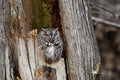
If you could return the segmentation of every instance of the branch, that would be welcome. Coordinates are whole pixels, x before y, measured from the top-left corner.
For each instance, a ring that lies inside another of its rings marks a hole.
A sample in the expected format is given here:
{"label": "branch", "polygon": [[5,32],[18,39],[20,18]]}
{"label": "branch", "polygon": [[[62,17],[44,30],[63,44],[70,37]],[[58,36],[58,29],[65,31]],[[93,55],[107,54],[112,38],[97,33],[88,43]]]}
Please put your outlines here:
{"label": "branch", "polygon": [[91,5],[89,6],[94,6],[94,8],[103,10],[104,11],[110,14],[115,18],[119,20],[120,20],[120,15],[117,14],[112,11],[106,7],[99,3],[95,1],[91,1],[89,4]]}
{"label": "branch", "polygon": [[103,23],[104,24],[113,26],[117,28],[120,28],[120,24],[109,21],[99,18],[95,17],[92,16],[92,20],[97,21],[95,22]]}

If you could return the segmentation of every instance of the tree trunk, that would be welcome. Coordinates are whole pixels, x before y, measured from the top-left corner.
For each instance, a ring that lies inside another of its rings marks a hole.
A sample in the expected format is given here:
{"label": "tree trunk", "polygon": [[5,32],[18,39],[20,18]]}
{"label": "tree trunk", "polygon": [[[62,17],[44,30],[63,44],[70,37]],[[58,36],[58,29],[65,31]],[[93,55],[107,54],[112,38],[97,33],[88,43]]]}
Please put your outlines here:
{"label": "tree trunk", "polygon": [[6,47],[5,42],[5,32],[4,27],[5,27],[3,23],[4,18],[3,15],[4,15],[3,11],[2,7],[4,7],[2,5],[2,1],[0,1],[0,8],[1,10],[2,9],[1,11],[0,9],[0,45],[1,45],[0,48],[0,75],[1,73],[0,78],[3,80],[5,79],[5,59],[4,61],[5,57],[5,45]]}
{"label": "tree trunk", "polygon": [[10,18],[9,12],[10,10],[9,5],[9,1],[7,0],[0,0],[0,80],[14,80],[13,73],[13,68],[10,66],[12,66],[11,61],[11,55],[10,57],[11,54],[9,44],[8,37],[9,39],[7,32],[8,34],[7,30],[8,31],[7,27],[9,27],[9,16]]}
{"label": "tree trunk", "polygon": [[67,70],[69,80],[95,80],[94,75],[92,72],[94,72],[98,66],[95,66],[100,63],[100,58],[99,54],[95,37],[92,25],[91,24],[90,9],[88,5],[88,0],[59,0],[60,14],[61,16],[62,26],[64,33],[66,41],[67,52],[66,56]]}

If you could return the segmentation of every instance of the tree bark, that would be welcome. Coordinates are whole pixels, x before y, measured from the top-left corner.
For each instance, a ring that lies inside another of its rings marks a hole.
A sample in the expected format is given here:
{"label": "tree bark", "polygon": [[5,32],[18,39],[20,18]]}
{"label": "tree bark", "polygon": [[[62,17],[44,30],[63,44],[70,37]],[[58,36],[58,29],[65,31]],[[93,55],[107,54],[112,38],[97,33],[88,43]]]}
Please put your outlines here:
{"label": "tree bark", "polygon": [[8,29],[7,29],[9,26],[9,20],[10,14],[9,16],[10,11],[9,13],[10,9],[9,2],[8,0],[0,0],[0,80],[14,80],[13,73],[13,68],[11,62],[11,53],[9,45],[9,38],[8,40],[9,36],[8,38],[9,35],[7,34],[8,32],[7,33]]}
{"label": "tree bark", "polygon": [[67,71],[69,80],[95,80],[94,76],[92,72],[96,70],[96,65],[100,63],[100,58],[99,54],[95,37],[92,25],[91,24],[90,9],[88,4],[88,0],[59,0],[60,13],[61,17],[61,21],[63,30],[65,37],[67,44],[66,42],[67,51],[66,55]]}
{"label": "tree bark", "polygon": [[0,75],[1,73],[0,78],[3,80],[5,79],[5,59],[4,61],[5,57],[5,45],[6,47],[5,42],[5,32],[4,27],[5,27],[3,23],[4,18],[3,15],[4,15],[2,7],[3,7],[2,2],[4,1],[1,0],[0,3],[0,10],[1,8],[0,13],[0,46],[1,44],[0,49]]}

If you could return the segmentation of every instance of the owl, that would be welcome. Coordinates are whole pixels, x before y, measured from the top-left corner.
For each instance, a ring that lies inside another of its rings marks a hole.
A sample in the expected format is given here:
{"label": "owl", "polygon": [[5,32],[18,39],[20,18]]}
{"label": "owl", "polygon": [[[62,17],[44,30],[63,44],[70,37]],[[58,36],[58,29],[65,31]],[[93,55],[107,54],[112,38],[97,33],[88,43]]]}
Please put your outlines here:
{"label": "owl", "polygon": [[42,29],[39,33],[39,38],[40,44],[42,48],[43,54],[46,62],[54,62],[58,61],[61,57],[63,49],[63,43],[62,39],[58,30],[58,28],[54,29],[55,28],[50,28],[46,29],[42,28]]}

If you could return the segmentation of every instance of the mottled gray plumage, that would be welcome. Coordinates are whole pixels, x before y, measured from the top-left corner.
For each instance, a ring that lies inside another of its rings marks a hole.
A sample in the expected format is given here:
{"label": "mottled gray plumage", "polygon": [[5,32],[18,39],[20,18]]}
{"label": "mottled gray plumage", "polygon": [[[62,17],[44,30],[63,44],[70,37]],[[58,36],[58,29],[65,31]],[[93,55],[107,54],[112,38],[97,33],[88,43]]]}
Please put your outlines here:
{"label": "mottled gray plumage", "polygon": [[48,29],[42,29],[39,34],[39,38],[40,44],[42,47],[43,52],[46,62],[54,62],[58,61],[61,57],[63,49],[63,43],[59,32],[57,28],[56,29],[50,28]]}

